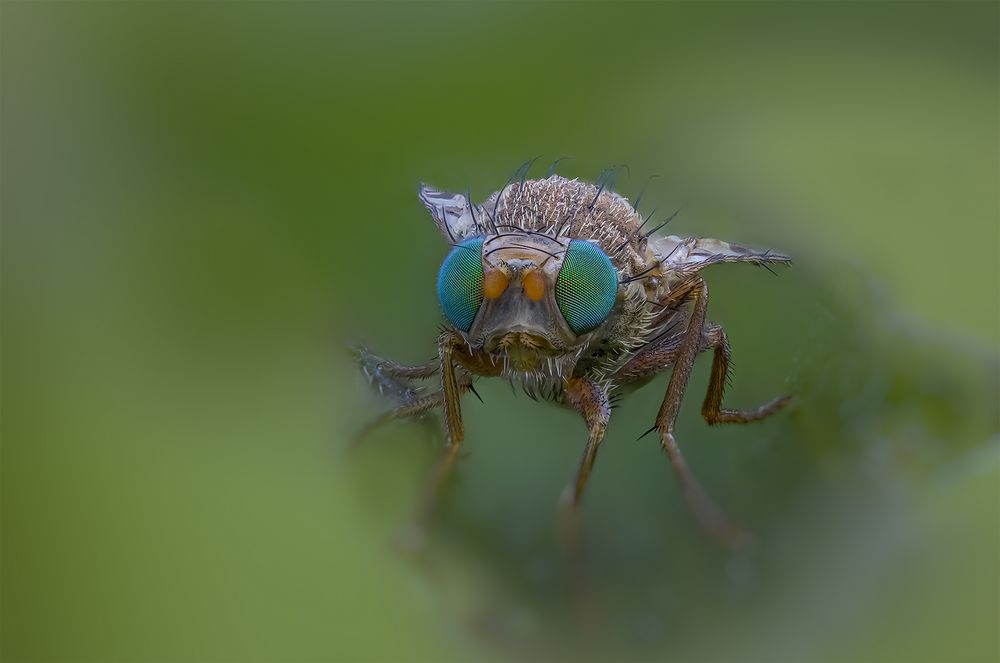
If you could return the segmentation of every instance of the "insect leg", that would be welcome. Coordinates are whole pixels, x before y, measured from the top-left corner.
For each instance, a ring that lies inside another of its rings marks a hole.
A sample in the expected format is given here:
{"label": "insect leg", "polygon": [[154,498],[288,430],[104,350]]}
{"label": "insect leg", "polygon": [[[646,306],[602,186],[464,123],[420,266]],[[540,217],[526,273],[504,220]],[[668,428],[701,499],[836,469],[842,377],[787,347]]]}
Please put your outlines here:
{"label": "insect leg", "polygon": [[455,346],[462,343],[462,339],[452,332],[445,332],[438,339],[439,364],[442,381],[441,398],[443,407],[447,442],[446,447],[435,468],[420,505],[417,515],[417,522],[426,520],[431,514],[436,503],[441,486],[450,473],[460,450],[464,437],[464,430],[461,411],[460,396],[462,390],[455,369]]}
{"label": "insect leg", "polygon": [[609,396],[601,386],[593,380],[582,378],[571,378],[567,383],[564,392],[565,401],[581,414],[588,428],[589,436],[573,485],[567,487],[568,499],[575,509],[579,504],[586,484],[594,464],[599,446],[605,434],[611,411]]}
{"label": "insect leg", "polygon": [[464,428],[459,397],[460,393],[455,367],[455,360],[454,353],[456,344],[462,344],[462,339],[451,332],[445,332],[438,340],[439,365],[441,376],[442,391],[444,400],[445,421],[449,447],[460,445],[464,438]]}
{"label": "insect leg", "polygon": [[[791,399],[788,395],[776,398],[756,408],[741,410],[721,408],[731,356],[727,335],[721,326],[709,324],[704,329],[701,351],[715,349],[710,382],[702,409],[702,415],[709,424],[730,423],[749,423],[766,417],[784,408]],[[616,384],[625,385],[652,377],[675,363],[684,337],[682,332],[656,341],[640,349],[610,377]]]}
{"label": "insect leg", "polygon": [[589,436],[575,479],[564,491],[562,504],[564,545],[568,553],[570,580],[580,616],[584,623],[592,623],[595,618],[595,609],[586,578],[581,531],[579,507],[585,486],[593,467],[599,447],[604,437],[611,412],[610,398],[604,388],[593,380],[582,378],[570,378],[564,389],[565,402],[579,412],[587,425]]}
{"label": "insect leg", "polygon": [[428,378],[438,371],[438,361],[433,361],[426,364],[410,366],[377,356],[364,347],[357,347],[351,349],[355,362],[368,381],[382,394],[391,396],[404,401],[408,400],[416,394],[415,390],[407,380]]}
{"label": "insect leg", "polygon": [[[356,435],[353,443],[355,447],[369,434],[382,426],[397,420],[418,417],[436,408],[443,406],[444,398],[442,391],[436,391],[429,394],[416,396],[411,400],[400,405],[382,414],[364,426]],[[472,376],[464,375],[458,378],[459,388],[462,393],[470,389],[472,385]]]}
{"label": "insect leg", "polygon": [[692,308],[687,328],[678,350],[671,376],[655,425],[659,433],[662,447],[669,458],[689,511],[704,531],[726,547],[736,546],[744,540],[746,535],[741,529],[729,521],[700,485],[687,465],[674,436],[674,426],[695,359],[702,347],[708,296],[708,286],[703,283],[692,294]]}
{"label": "insect leg", "polygon": [[640,349],[609,377],[616,384],[624,385],[651,377],[662,372],[675,362],[679,349],[684,337],[680,334],[663,338]]}
{"label": "insect leg", "polygon": [[388,359],[382,358],[372,354],[366,350],[359,351],[365,354],[365,366],[371,366],[378,369],[380,373],[396,378],[411,379],[424,379],[430,377],[436,373],[438,369],[438,362],[430,362],[425,364],[413,365],[405,365]]}
{"label": "insect leg", "polygon": [[756,408],[744,410],[723,408],[722,403],[731,356],[731,352],[726,332],[721,326],[709,325],[705,330],[705,336],[710,346],[715,348],[710,381],[702,408],[702,415],[709,425],[724,423],[749,423],[766,417],[780,410],[787,405],[791,397],[790,395],[780,396]]}

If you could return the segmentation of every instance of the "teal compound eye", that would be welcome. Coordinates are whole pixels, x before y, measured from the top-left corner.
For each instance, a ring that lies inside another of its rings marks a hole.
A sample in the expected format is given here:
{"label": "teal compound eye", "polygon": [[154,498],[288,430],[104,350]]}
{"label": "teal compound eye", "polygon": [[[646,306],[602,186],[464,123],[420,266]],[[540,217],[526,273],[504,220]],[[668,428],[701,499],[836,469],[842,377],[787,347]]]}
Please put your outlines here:
{"label": "teal compound eye", "polygon": [[618,274],[610,260],[597,244],[583,240],[572,240],[566,253],[555,287],[555,300],[564,318],[573,332],[578,335],[593,330],[607,318],[615,304],[618,287]]}
{"label": "teal compound eye", "polygon": [[445,259],[439,271],[437,286],[439,303],[447,319],[459,330],[468,332],[472,325],[484,298],[484,274],[481,256],[484,239],[480,237],[467,240],[455,246]]}

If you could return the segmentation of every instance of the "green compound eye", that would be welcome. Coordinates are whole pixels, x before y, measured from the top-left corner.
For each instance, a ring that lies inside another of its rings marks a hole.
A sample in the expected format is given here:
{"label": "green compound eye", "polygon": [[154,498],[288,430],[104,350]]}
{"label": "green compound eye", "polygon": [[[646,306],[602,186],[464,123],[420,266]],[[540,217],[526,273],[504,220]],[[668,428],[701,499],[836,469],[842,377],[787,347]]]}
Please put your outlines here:
{"label": "green compound eye", "polygon": [[555,287],[555,298],[561,312],[574,334],[582,334],[592,330],[601,324],[614,307],[618,286],[618,275],[611,261],[596,244],[583,240],[572,240],[566,254]]}
{"label": "green compound eye", "polygon": [[444,314],[453,325],[462,331],[469,331],[483,300],[484,273],[481,258],[483,238],[472,238],[454,247],[445,259],[439,272],[437,286],[439,302]]}

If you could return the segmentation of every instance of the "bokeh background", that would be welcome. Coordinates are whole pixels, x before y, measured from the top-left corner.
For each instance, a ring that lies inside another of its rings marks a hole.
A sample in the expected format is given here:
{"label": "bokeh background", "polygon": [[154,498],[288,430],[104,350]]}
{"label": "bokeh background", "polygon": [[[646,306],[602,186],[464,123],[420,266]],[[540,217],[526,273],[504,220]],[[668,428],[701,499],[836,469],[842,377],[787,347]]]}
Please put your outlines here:
{"label": "bokeh background", "polygon": [[[13,661],[293,660],[384,661],[535,660],[991,661],[1000,660],[1000,472],[998,394],[1000,331],[998,5],[993,2],[614,4],[4,2],[2,28],[2,658]],[[443,442],[435,419],[378,430],[354,455],[344,452],[356,430],[384,407],[357,378],[344,347],[355,341],[406,362],[428,359],[439,320],[433,284],[446,248],[414,194],[420,180],[485,198],[522,162],[540,153],[568,176],[592,179],[607,165],[628,164],[617,189],[629,198],[655,173],[642,205],[663,215],[684,206],[671,229],[788,251],[797,263],[777,276],[739,265],[711,270],[711,317],[728,328],[736,357],[730,404],[748,407],[785,391],[797,394],[794,410],[750,428],[708,428],[697,415],[709,363],[701,359],[680,419],[679,440],[702,483],[757,537],[754,548],[732,555],[704,540],[684,512],[666,460],[646,431],[658,407],[666,377],[635,393],[617,410],[584,503],[588,559],[599,619],[583,625],[573,615],[556,525],[558,496],[575,469],[586,431],[573,415],[486,382],[466,404],[467,450],[421,557],[400,555],[393,546]]]}

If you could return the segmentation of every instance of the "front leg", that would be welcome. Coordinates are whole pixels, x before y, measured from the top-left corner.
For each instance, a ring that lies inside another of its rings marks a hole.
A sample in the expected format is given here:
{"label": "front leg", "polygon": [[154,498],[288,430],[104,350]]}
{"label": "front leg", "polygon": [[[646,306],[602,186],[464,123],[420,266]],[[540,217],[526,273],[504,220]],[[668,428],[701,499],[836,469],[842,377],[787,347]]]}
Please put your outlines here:
{"label": "front leg", "polygon": [[[365,438],[376,429],[395,421],[406,419],[417,418],[435,409],[444,406],[444,396],[442,391],[438,390],[428,394],[415,393],[400,405],[384,413],[372,420],[357,433],[352,444],[352,448],[358,447]],[[471,375],[466,374],[458,377],[458,386],[461,393],[472,389],[472,383],[473,379]]]}
{"label": "front leg", "polygon": [[610,398],[600,384],[588,378],[570,378],[564,389],[564,397],[566,402],[583,417],[588,429],[588,440],[573,484],[567,487],[564,500],[575,509],[579,507],[583,492],[595,461],[598,449],[604,437],[611,413]]}
{"label": "front leg", "polygon": [[574,481],[566,487],[562,499],[563,523],[563,542],[569,558],[569,578],[582,623],[591,625],[597,618],[586,576],[580,520],[580,504],[585,487],[594,465],[599,447],[605,435],[611,412],[610,399],[605,389],[593,380],[585,378],[569,378],[564,389],[564,401],[582,416],[588,428],[588,439]]}
{"label": "front leg", "polygon": [[[359,369],[371,385],[378,390],[381,395],[391,398],[396,404],[393,408],[366,424],[352,439],[350,449],[355,450],[368,434],[387,423],[404,418],[415,418],[441,405],[443,400],[439,391],[427,395],[423,388],[411,384],[411,380],[428,378],[440,370],[438,361],[417,365],[407,365],[375,355],[363,346],[351,347],[351,353]],[[471,377],[461,386],[464,390],[471,388]]]}
{"label": "front leg", "polygon": [[453,331],[445,331],[438,339],[439,370],[441,375],[441,389],[440,396],[444,414],[446,437],[446,447],[435,468],[416,516],[419,523],[426,520],[434,510],[442,484],[450,473],[464,441],[464,428],[461,410],[459,381],[456,375],[455,359],[456,348],[464,344],[463,338]]}
{"label": "front leg", "polygon": [[[471,349],[464,338],[455,331],[444,331],[438,339],[439,370],[441,377],[441,390],[434,403],[443,406],[446,435],[446,448],[435,468],[417,513],[417,521],[424,521],[429,518],[436,504],[441,487],[451,472],[464,440],[464,427],[460,399],[461,394],[470,388],[473,376],[497,376],[503,367],[478,350]],[[455,369],[460,366],[468,375],[458,375]]]}
{"label": "front leg", "polygon": [[419,391],[408,382],[411,380],[428,378],[436,373],[439,365],[437,361],[430,362],[418,365],[406,365],[376,355],[369,351],[365,346],[351,347],[351,353],[359,369],[372,386],[376,388],[381,394],[390,396],[400,402],[405,403],[413,399]]}

